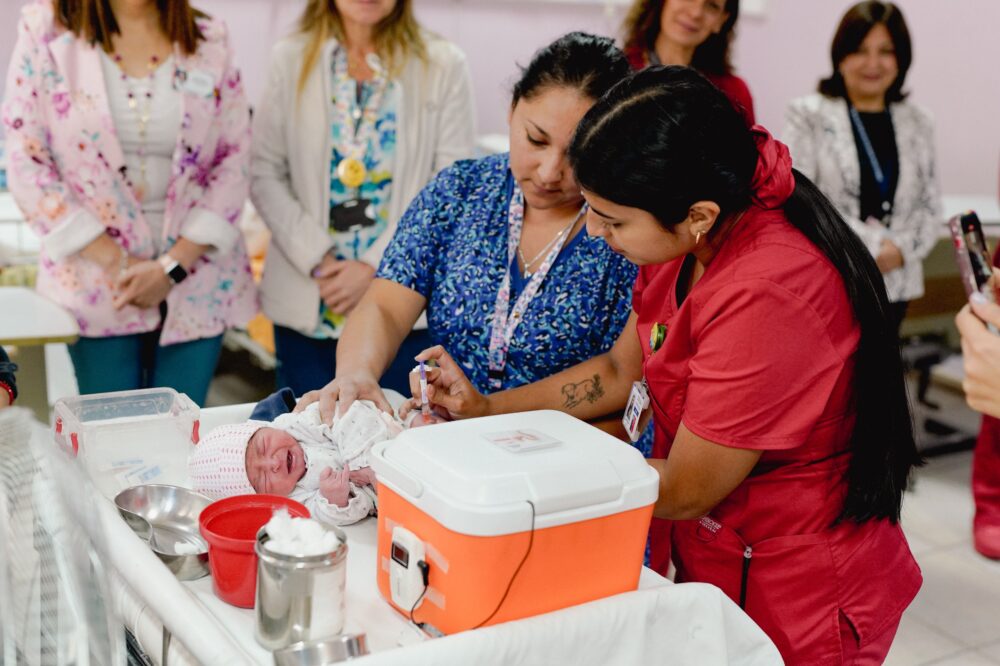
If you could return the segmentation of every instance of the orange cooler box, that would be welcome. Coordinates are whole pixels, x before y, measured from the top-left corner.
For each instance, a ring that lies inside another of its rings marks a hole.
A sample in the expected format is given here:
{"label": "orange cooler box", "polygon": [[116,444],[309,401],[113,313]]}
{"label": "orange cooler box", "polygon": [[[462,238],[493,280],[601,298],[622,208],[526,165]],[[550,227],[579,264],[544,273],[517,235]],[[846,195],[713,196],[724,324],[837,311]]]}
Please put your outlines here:
{"label": "orange cooler box", "polygon": [[[447,634],[544,613],[637,588],[652,509],[658,492],[658,476],[635,448],[575,418],[558,411],[539,411],[460,421],[409,430],[372,448],[371,460],[379,481],[378,550],[378,586],[384,598],[406,616],[417,602],[412,618]],[[414,575],[423,597],[415,599]],[[420,577],[427,577],[426,592]]]}

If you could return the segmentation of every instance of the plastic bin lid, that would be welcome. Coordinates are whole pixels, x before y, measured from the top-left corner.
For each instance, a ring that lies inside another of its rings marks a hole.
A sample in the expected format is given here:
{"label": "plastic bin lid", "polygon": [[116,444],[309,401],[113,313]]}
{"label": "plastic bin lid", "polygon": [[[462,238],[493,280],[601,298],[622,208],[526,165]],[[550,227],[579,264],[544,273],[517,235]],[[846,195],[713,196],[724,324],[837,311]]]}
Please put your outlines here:
{"label": "plastic bin lid", "polygon": [[615,514],[654,503],[658,492],[658,476],[636,448],[584,422],[558,411],[538,411],[466,420],[408,430],[391,440],[376,445],[372,450],[372,464],[381,482],[452,531],[470,535],[490,536],[530,530],[531,509],[528,500],[535,504],[535,528],[549,527]]}
{"label": "plastic bin lid", "polygon": [[77,420],[83,427],[92,422],[102,422],[116,419],[121,422],[127,419],[139,420],[170,416],[198,419],[200,409],[186,395],[177,392],[171,388],[164,387],[82,395],[63,398],[57,401],[54,407],[57,415]]}

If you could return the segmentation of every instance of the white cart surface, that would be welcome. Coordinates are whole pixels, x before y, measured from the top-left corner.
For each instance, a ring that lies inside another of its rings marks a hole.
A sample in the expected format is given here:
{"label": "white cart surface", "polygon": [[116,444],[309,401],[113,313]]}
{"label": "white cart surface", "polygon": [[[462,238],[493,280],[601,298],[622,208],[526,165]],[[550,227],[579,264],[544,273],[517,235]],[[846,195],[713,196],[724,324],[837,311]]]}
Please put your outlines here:
{"label": "white cart surface", "polygon": [[[371,518],[345,529],[348,540],[346,620],[345,632],[365,632],[372,655],[351,662],[360,664],[460,664],[464,665],[571,664],[575,666],[642,663],[763,665],[782,663],[778,651],[762,631],[715,586],[693,583],[677,585],[644,568],[638,590],[538,616],[439,638],[427,638],[382,600],[376,585],[376,553],[377,521]],[[253,611],[230,606],[213,595],[210,577],[179,583],[122,520],[111,502],[99,497],[103,525],[111,543],[113,608],[157,664],[272,664],[272,655],[255,641]],[[252,405],[203,409],[202,433],[217,425],[247,418]]]}

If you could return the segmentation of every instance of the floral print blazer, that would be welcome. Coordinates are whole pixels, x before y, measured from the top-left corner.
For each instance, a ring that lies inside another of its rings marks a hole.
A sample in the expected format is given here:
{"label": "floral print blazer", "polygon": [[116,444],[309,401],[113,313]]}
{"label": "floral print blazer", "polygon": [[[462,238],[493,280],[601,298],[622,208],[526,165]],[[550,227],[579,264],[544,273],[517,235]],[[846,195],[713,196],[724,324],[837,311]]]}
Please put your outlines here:
{"label": "floral print blazer", "polygon": [[159,343],[165,345],[219,335],[228,327],[245,324],[257,310],[257,296],[237,223],[248,192],[250,128],[249,110],[223,22],[205,18],[197,19],[204,38],[193,55],[175,54],[174,81],[181,93],[182,120],[174,154],[164,217],[164,248],[175,242],[188,216],[204,216],[231,230],[226,241],[200,257],[187,279],[173,288],[167,298],[167,316],[162,323],[159,308],[142,309],[130,305],[114,310],[112,282],[98,266],[74,253],[64,257],[45,248],[46,234],[84,218],[100,220],[107,234],[131,254],[144,259],[154,258],[154,240],[127,178],[124,158],[110,112],[99,49],[62,28],[54,19],[50,1],[24,7],[6,84],[6,97],[0,114],[6,131],[9,187],[29,223],[43,239],[37,290],[74,313],[84,337],[99,337],[132,334],[163,328]]}

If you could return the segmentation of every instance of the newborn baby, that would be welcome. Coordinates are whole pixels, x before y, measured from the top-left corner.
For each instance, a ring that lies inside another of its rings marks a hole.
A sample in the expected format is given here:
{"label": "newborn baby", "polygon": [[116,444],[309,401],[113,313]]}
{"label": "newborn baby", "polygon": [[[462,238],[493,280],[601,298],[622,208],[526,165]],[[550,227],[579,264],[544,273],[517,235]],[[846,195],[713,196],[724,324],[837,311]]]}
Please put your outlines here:
{"label": "newborn baby", "polygon": [[282,414],[272,422],[252,421],[214,428],[197,446],[189,461],[189,467],[196,491],[214,499],[244,494],[263,493],[287,496],[304,504],[313,517],[328,524],[343,525],[355,523],[376,512],[375,476],[369,465],[368,452],[375,443],[395,437],[405,427],[397,418],[378,409],[369,401],[356,401],[346,413],[335,418],[332,425],[323,424],[316,402],[301,412]]}

